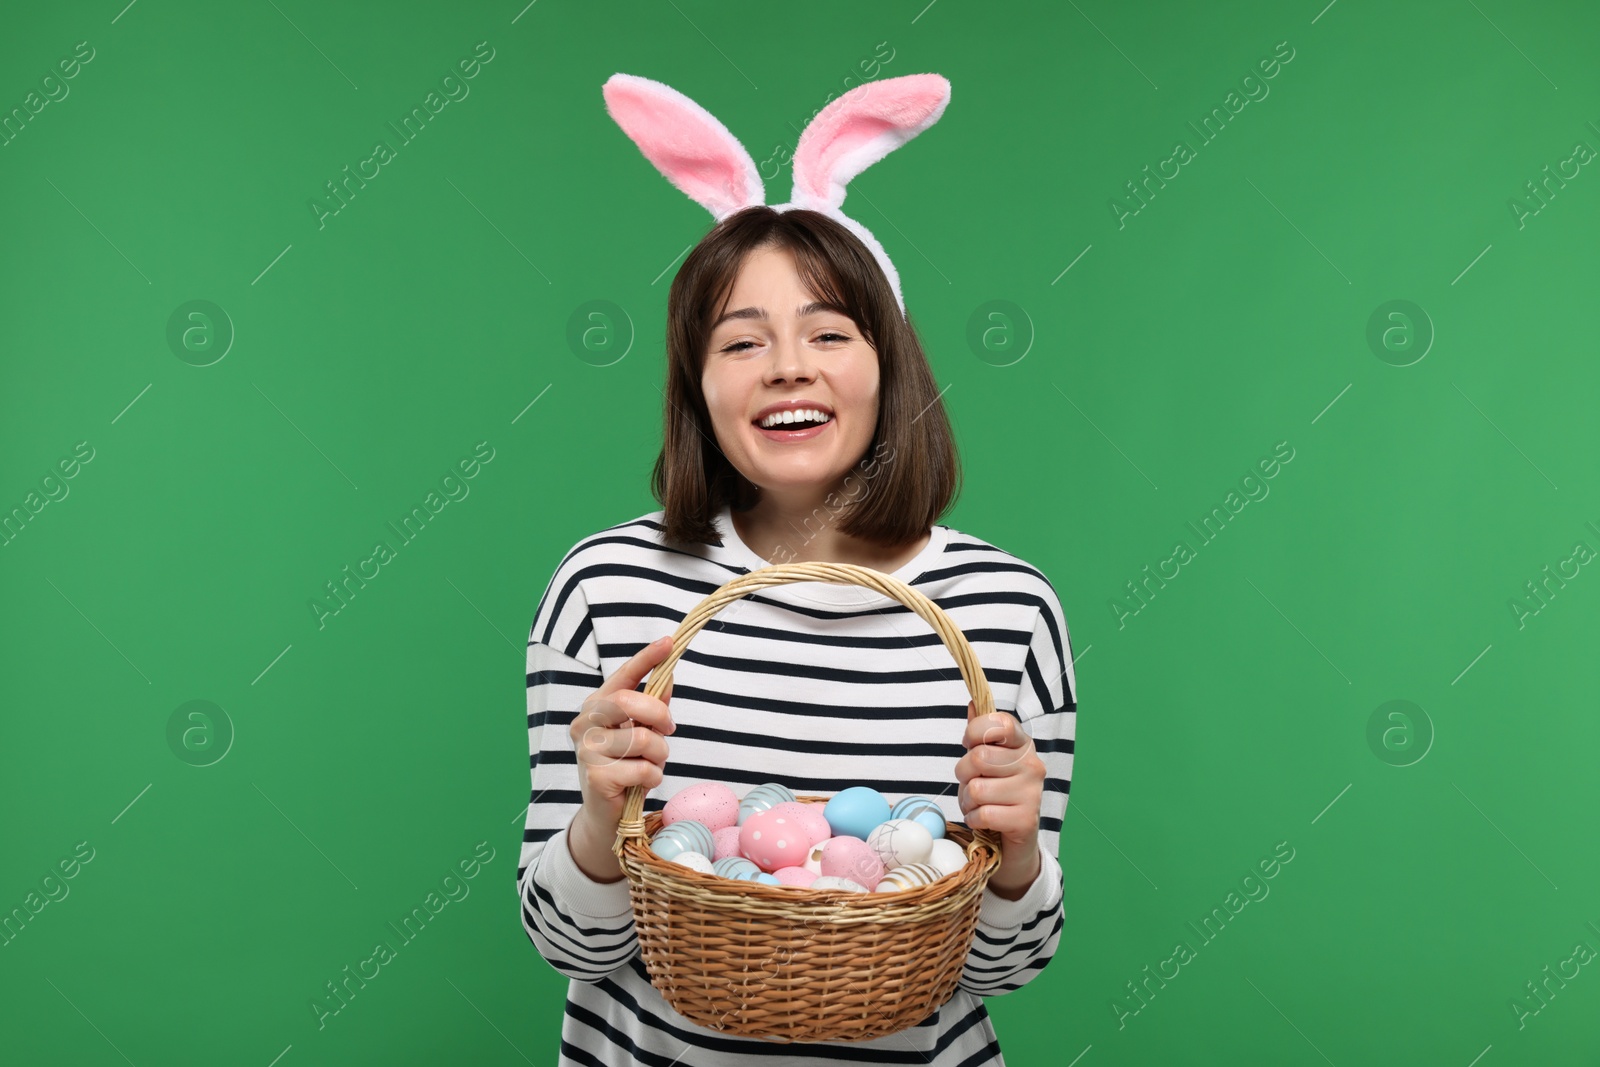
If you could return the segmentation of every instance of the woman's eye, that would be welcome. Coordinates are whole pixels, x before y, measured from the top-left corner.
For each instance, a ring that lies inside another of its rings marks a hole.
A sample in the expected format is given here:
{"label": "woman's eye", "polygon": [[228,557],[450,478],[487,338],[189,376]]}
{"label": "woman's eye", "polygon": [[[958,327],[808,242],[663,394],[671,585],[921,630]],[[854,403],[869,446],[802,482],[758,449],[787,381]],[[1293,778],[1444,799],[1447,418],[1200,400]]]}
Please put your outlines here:
{"label": "woman's eye", "polygon": [[[727,353],[734,353],[741,352],[749,348],[756,347],[759,343],[746,340],[731,343],[723,347],[720,351]],[[830,331],[818,336],[817,341],[825,341],[846,342],[850,340],[849,336],[835,331]]]}

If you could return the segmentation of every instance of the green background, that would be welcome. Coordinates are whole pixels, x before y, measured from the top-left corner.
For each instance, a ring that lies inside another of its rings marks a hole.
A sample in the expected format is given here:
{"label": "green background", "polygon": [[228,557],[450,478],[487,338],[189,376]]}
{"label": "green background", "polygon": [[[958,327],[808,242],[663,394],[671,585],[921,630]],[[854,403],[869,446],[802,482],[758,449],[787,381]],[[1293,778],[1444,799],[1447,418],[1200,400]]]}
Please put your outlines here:
{"label": "green background", "polygon": [[[858,178],[845,204],[889,249],[960,439],[966,485],[945,523],[1012,550],[1052,578],[1071,626],[1079,687],[1078,760],[1062,839],[1066,924],[1055,961],[1025,989],[988,1001],[1010,1064],[1592,1064],[1600,1046],[1600,968],[1588,964],[1542,1005],[1525,988],[1600,939],[1595,812],[1597,526],[1594,305],[1600,175],[1587,165],[1520,223],[1512,199],[1600,135],[1599,16],[1579,3],[1080,4],[832,3],[788,9],[696,0],[632,5],[113,1],[10,8],[0,43],[0,109],[10,112],[84,39],[95,55],[0,153],[5,387],[0,392],[0,512],[20,507],[79,441],[95,456],[0,549],[4,693],[0,910],[18,908],[81,840],[95,856],[0,952],[6,1063],[554,1063],[565,985],[520,931],[513,883],[528,785],[522,643],[554,565],[578,538],[656,508],[646,480],[659,444],[665,296],[673,272],[711,217],[658,175],[603,111],[600,84],[617,70],[666,81],[715,113],[761,162],[781,155],[816,109],[862,77],[937,71],[954,86],[938,125]],[[309,1003],[484,841],[495,856],[428,928],[320,1030]],[[483,40],[495,51],[469,88],[321,227],[309,205]],[[310,604],[484,440],[495,457],[376,578],[320,626]],[[1295,855],[1213,942],[1191,931],[1282,841]],[[1211,143],[1191,129],[1282,43],[1295,53]],[[1111,202],[1182,139],[1195,156],[1120,226]],[[1183,939],[1197,954],[1142,1005],[1126,989]],[[223,321],[169,344],[168,320],[195,299],[220,306]],[[1129,591],[1182,540],[1193,556],[1142,604]],[[187,740],[169,741],[169,722],[193,699],[223,710]],[[1367,340],[1375,312],[1399,299],[1420,308],[1377,343]],[[765,164],[769,201],[788,199],[788,165]],[[1268,479],[1248,477],[1283,441],[1294,456]],[[1190,528],[1216,507],[1232,517],[1209,541]]]}

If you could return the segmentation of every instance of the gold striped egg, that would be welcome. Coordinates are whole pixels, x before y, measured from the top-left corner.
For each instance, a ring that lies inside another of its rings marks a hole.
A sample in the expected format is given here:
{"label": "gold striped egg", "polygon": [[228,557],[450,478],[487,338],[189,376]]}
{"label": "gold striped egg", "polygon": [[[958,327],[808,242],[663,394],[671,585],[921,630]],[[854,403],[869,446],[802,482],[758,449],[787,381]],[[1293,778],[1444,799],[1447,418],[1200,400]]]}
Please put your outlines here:
{"label": "gold striped egg", "polygon": [[875,887],[875,892],[898,892],[930,884],[943,876],[940,871],[926,863],[915,863],[894,868],[888,871]]}

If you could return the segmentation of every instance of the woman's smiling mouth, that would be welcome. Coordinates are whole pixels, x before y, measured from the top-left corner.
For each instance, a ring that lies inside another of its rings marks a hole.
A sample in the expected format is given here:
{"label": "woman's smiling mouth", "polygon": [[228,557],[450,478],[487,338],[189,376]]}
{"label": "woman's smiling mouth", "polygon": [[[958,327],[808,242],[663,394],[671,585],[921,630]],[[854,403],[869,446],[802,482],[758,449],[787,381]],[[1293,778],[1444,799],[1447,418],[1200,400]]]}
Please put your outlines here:
{"label": "woman's smiling mouth", "polygon": [[808,399],[781,402],[772,405],[750,422],[766,439],[778,442],[791,442],[809,440],[823,433],[835,420],[835,413],[826,406]]}
{"label": "woman's smiling mouth", "polygon": [[771,428],[762,427],[759,423],[751,423],[762,437],[775,442],[792,442],[810,440],[828,431],[835,421],[832,417],[820,424],[810,423],[797,428],[792,424],[779,423]]}

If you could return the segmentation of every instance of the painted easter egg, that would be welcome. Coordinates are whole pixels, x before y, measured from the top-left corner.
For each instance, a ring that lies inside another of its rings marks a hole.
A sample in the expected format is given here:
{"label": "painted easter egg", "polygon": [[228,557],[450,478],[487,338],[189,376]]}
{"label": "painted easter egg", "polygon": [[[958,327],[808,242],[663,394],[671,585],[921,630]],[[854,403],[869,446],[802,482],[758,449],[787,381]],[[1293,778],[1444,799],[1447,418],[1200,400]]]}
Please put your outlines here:
{"label": "painted easter egg", "polygon": [[886,870],[917,863],[924,863],[929,857],[933,839],[927,828],[914,819],[890,819],[873,829],[866,840],[881,860]]}
{"label": "painted easter egg", "polygon": [[803,802],[797,800],[782,802],[770,810],[783,812],[806,828],[809,844],[814,847],[834,835],[823,811],[823,805]]}
{"label": "painted easter egg", "polygon": [[810,888],[816,890],[840,890],[861,893],[869,892],[866,887],[848,878],[824,875],[811,882]]}
{"label": "painted easter egg", "polygon": [[712,866],[713,872],[719,876],[732,879],[749,881],[754,880],[758,874],[762,873],[755,863],[741,856],[731,856],[716,860]]}
{"label": "painted easter egg", "polygon": [[714,849],[711,859],[716,860],[741,855],[739,842],[740,838],[741,827],[736,824],[715,831],[713,835]]}
{"label": "painted easter egg", "polygon": [[952,874],[962,869],[968,861],[965,850],[958,842],[948,839],[934,840],[927,863],[944,875]]}
{"label": "painted easter egg", "polygon": [[826,802],[824,813],[834,836],[851,836],[867,840],[870,833],[875,827],[889,819],[891,808],[886,798],[876,790],[866,786],[853,786],[841,791]]}
{"label": "painted easter egg", "polygon": [[939,871],[929,865],[919,863],[895,868],[888,871],[875,888],[874,892],[899,892],[930,884],[942,877]]}
{"label": "painted easter egg", "polygon": [[819,875],[802,867],[791,866],[778,869],[770,873],[780,884],[798,887],[809,887]]}
{"label": "painted easter egg", "polygon": [[684,787],[676,792],[666,803],[663,809],[663,827],[688,818],[697,821],[713,831],[738,824],[739,799],[732,789],[721,783],[703,782]]}
{"label": "painted easter egg", "polygon": [[741,826],[753,813],[769,810],[780,803],[796,801],[794,793],[781,783],[768,782],[756,786],[749,790],[739,803],[738,812],[738,821]]}
{"label": "painted easter egg", "polygon": [[758,872],[754,880],[763,884],[772,885],[782,885],[783,883],[773,874],[766,872]]}
{"label": "painted easter egg", "polygon": [[684,852],[673,858],[672,862],[706,874],[715,873],[712,861],[703,854],[696,852]]}
{"label": "painted easter egg", "polygon": [[944,812],[935,801],[923,796],[909,796],[895,803],[891,810],[890,819],[913,819],[925,826],[935,840],[945,837],[946,823]]}
{"label": "painted easter egg", "polygon": [[762,870],[773,872],[782,867],[801,866],[806,858],[811,846],[805,828],[796,820],[776,810],[754,812],[741,826],[740,847],[742,855],[756,863]]}
{"label": "painted easter egg", "polygon": [[858,838],[847,836],[838,836],[829,839],[821,846],[820,871],[822,876],[848,878],[871,891],[886,872],[886,867],[877,853],[868,843]]}
{"label": "painted easter egg", "polygon": [[934,800],[923,796],[908,796],[895,803],[891,810],[891,818],[915,818],[918,813],[925,810],[929,810],[943,817],[942,810]]}
{"label": "painted easter egg", "polygon": [[651,838],[650,847],[653,852],[664,859],[671,860],[686,852],[696,852],[709,859],[715,848],[711,830],[695,820],[681,820],[671,825],[662,828]]}

